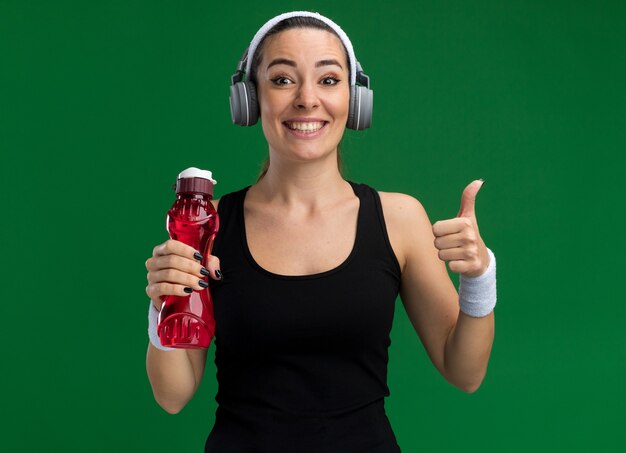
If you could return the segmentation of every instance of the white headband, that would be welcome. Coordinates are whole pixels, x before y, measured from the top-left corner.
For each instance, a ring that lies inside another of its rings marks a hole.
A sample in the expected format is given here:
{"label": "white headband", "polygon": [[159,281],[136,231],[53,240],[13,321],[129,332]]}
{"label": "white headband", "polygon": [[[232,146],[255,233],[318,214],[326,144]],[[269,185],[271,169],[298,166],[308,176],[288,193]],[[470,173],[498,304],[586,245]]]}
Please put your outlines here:
{"label": "white headband", "polygon": [[247,80],[248,80],[253,57],[257,47],[265,35],[274,25],[283,20],[292,17],[313,17],[325,23],[333,29],[338,34],[344,45],[349,55],[350,73],[350,85],[354,86],[356,82],[356,60],[351,42],[345,32],[335,23],[331,20],[315,12],[299,11],[284,13],[273,18],[268,21],[258,30],[250,44],[247,56],[247,62],[245,70]]}

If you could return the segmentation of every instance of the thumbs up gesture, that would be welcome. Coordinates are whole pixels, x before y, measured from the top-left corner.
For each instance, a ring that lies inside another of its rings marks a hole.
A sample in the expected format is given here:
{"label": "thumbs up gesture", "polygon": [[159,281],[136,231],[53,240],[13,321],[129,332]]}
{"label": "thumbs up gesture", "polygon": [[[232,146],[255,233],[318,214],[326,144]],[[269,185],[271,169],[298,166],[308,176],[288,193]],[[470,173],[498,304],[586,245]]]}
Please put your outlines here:
{"label": "thumbs up gesture", "polygon": [[448,261],[449,269],[466,277],[477,277],[483,274],[488,268],[490,259],[487,249],[480,235],[475,212],[475,203],[476,195],[485,182],[481,180],[474,180],[463,191],[460,208],[456,218],[434,222],[432,227],[435,238],[434,245],[439,251],[438,255],[441,260]]}

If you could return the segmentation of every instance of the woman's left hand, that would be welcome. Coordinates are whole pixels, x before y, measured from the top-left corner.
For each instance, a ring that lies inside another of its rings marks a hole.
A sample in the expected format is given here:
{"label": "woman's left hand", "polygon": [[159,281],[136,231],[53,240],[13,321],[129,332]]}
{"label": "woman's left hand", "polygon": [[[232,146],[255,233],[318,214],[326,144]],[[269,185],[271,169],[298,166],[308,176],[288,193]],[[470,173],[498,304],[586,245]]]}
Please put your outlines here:
{"label": "woman's left hand", "polygon": [[444,261],[449,261],[448,265],[451,271],[461,274],[466,277],[476,277],[481,275],[487,270],[490,259],[487,249],[480,235],[475,214],[475,201],[476,195],[485,182],[480,180],[474,180],[463,191],[460,208],[456,218],[435,222],[432,227],[435,238],[434,245],[439,251],[439,258]]}

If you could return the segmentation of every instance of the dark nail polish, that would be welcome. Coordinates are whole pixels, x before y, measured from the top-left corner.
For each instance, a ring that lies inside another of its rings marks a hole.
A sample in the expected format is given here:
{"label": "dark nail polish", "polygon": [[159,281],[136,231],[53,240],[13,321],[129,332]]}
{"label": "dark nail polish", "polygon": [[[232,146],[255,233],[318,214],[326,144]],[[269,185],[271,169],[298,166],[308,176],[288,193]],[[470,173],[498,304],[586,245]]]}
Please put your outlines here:
{"label": "dark nail polish", "polygon": [[204,267],[203,266],[200,272],[201,274],[206,276],[210,276],[210,272]]}
{"label": "dark nail polish", "polygon": [[204,288],[208,288],[209,284],[205,281],[203,280],[199,280],[199,285],[203,287]]}
{"label": "dark nail polish", "polygon": [[184,290],[185,292],[189,294],[193,292],[193,289],[189,287],[185,287]]}
{"label": "dark nail polish", "polygon": [[194,258],[197,260],[201,261],[203,260],[203,256],[199,252],[195,252],[194,254]]}
{"label": "dark nail polish", "polygon": [[223,276],[220,270],[218,269],[219,270],[215,270],[215,274],[219,280],[222,280]]}

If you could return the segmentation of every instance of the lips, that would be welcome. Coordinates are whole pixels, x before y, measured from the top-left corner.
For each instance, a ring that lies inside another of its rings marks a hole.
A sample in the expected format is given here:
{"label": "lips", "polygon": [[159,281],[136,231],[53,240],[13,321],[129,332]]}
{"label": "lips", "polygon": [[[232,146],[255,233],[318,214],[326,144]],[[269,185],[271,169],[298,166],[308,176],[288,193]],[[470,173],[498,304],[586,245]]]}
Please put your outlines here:
{"label": "lips", "polygon": [[282,123],[289,134],[298,138],[310,139],[318,137],[326,130],[327,121],[286,121]]}
{"label": "lips", "polygon": [[322,128],[326,123],[325,121],[287,121],[283,123],[290,129],[293,130],[297,130],[305,132],[314,132]]}

